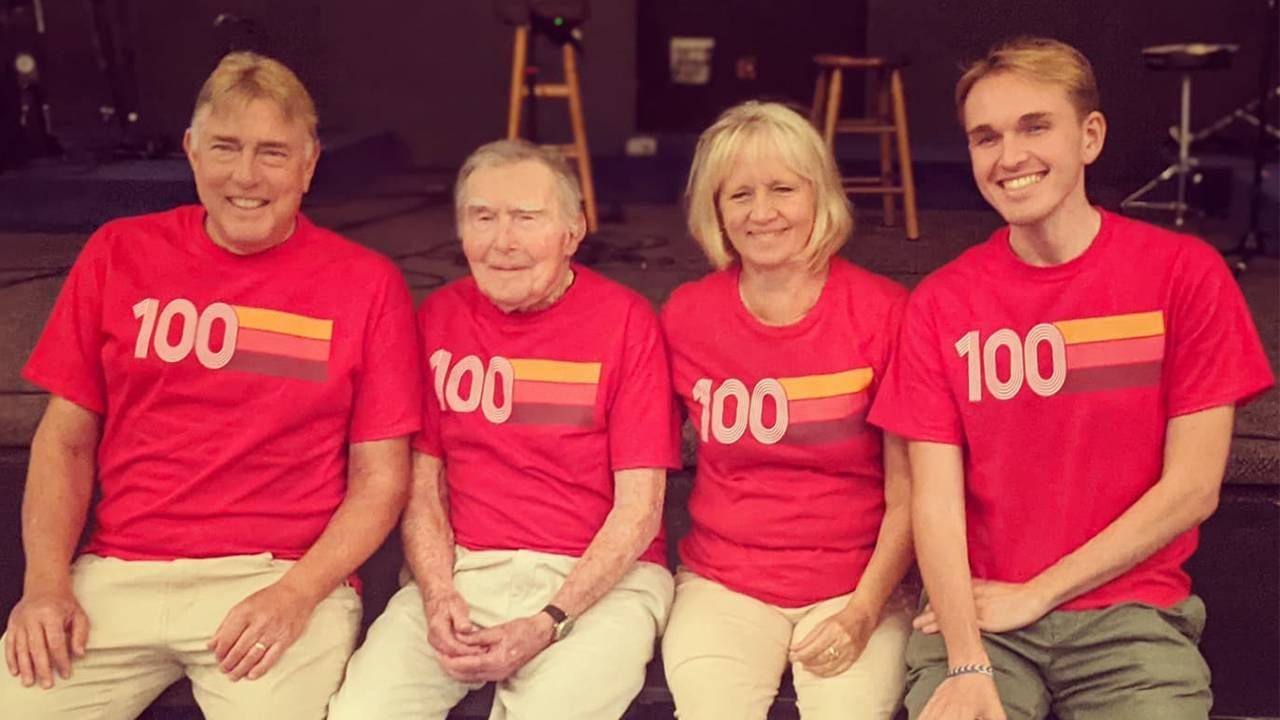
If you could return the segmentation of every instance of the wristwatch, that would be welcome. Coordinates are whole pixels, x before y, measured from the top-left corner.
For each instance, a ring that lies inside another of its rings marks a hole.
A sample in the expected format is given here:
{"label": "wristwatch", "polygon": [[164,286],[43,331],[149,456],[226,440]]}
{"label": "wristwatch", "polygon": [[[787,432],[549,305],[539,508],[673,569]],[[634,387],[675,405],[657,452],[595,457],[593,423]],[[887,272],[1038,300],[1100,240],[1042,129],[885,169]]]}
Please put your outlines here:
{"label": "wristwatch", "polygon": [[553,621],[553,630],[552,643],[558,642],[562,639],[572,630],[574,623],[574,619],[568,616],[568,614],[560,608],[553,604],[549,604],[540,611],[551,617]]}

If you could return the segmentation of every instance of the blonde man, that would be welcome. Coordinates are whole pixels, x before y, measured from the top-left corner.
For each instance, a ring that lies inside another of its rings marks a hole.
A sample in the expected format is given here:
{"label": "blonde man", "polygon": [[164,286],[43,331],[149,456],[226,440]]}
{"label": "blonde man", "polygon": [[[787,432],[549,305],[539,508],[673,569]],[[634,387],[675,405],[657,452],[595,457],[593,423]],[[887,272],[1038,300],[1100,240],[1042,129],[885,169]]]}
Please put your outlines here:
{"label": "blonde man", "polygon": [[679,715],[683,720],[765,719],[785,668],[791,667],[801,715],[808,720],[893,717],[902,698],[905,669],[903,655],[910,628],[909,604],[896,589],[911,562],[908,483],[904,443],[865,424],[865,415],[895,346],[906,289],[834,255],[850,236],[853,221],[831,153],[807,120],[779,104],[749,102],[726,111],[700,138],[687,186],[688,226],[716,270],[675,290],[661,315],[670,347],[675,390],[699,430],[698,467],[690,503],[692,531],[681,541],[675,605],[663,645],[664,667]]}
{"label": "blonde man", "polygon": [[[0,681],[0,706],[22,718],[135,718],[166,686],[186,674],[206,718],[320,719],[352,650],[360,617],[360,600],[348,578],[394,525],[404,501],[408,478],[408,436],[419,427],[419,389],[411,303],[403,278],[389,261],[309,222],[298,210],[317,163],[316,113],[307,91],[288,68],[266,57],[239,52],[225,57],[202,87],[184,143],[202,205],[110,222],[92,236],[74,265],[23,375],[53,395],[34,439],[22,515],[27,566],[23,597],[11,614],[3,642],[8,673]],[[77,547],[95,485],[100,494],[86,547]]]}
{"label": "blonde man", "polygon": [[1209,672],[1196,646],[1206,615],[1181,564],[1196,549],[1196,528],[1216,507],[1230,440],[1234,407],[1273,385],[1272,374],[1238,287],[1215,249],[1199,240],[1117,216],[1088,204],[1083,173],[1101,152],[1107,129],[1090,63],[1075,48],[1044,38],[1018,38],[996,46],[960,78],[955,101],[968,141],[975,182],[1008,225],[923,281],[909,303],[899,351],[870,420],[909,439],[916,548],[929,599],[908,646],[909,708],[913,718],[957,720],[1056,717],[1067,719],[1149,718],[1203,720],[1211,704]]}
{"label": "blonde man", "polygon": [[432,293],[418,311],[424,378],[423,430],[414,439],[413,483],[401,530],[412,581],[394,595],[350,664],[345,682],[329,708],[332,720],[441,720],[469,690],[496,681],[494,720],[607,720],[621,717],[644,683],[645,669],[670,608],[672,588],[660,526],[667,468],[678,466],[678,443],[664,343],[653,308],[642,296],[571,261],[586,229],[578,183],[559,153],[521,141],[499,141],[477,148],[459,171],[455,196],[459,236],[471,274]]}

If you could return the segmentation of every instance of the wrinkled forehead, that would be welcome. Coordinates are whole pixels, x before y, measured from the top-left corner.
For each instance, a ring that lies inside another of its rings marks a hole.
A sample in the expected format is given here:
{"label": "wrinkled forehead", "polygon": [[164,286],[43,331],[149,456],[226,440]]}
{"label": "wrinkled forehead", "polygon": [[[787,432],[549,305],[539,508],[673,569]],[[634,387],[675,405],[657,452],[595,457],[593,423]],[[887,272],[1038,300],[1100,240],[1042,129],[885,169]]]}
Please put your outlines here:
{"label": "wrinkled forehead", "polygon": [[523,161],[518,163],[482,167],[475,170],[467,179],[464,185],[461,206],[464,210],[481,207],[493,210],[555,211],[555,178],[550,170],[537,161]]}
{"label": "wrinkled forehead", "polygon": [[194,121],[197,126],[221,131],[250,129],[265,134],[277,136],[281,139],[299,139],[304,141],[311,139],[308,129],[301,120],[289,116],[284,108],[272,99],[263,97],[223,96],[203,106],[197,111]]}

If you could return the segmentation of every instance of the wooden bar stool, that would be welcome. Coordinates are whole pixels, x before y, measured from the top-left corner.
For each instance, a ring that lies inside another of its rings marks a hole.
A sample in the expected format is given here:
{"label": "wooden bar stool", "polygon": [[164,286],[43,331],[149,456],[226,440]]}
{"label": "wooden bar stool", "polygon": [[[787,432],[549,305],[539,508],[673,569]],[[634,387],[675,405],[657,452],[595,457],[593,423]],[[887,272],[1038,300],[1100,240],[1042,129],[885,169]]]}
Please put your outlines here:
{"label": "wooden bar stool", "polygon": [[[561,45],[564,74],[564,83],[532,83],[532,95],[538,98],[560,98],[568,101],[573,138],[572,144],[552,145],[570,159],[576,161],[582,191],[588,230],[593,233],[599,229],[594,187],[582,108],[580,86],[574,47],[567,42]],[[522,106],[531,89],[526,80],[529,73],[530,27],[522,24],[515,29],[512,74],[510,93],[507,139],[515,139],[521,136]]]}
{"label": "wooden bar stool", "polygon": [[[848,194],[881,194],[883,198],[884,223],[891,226],[895,220],[894,195],[902,195],[907,239],[916,240],[919,236],[915,186],[911,163],[904,92],[901,70],[905,63],[893,62],[881,57],[857,57],[842,55],[823,54],[814,56],[818,71],[810,119],[821,131],[829,147],[833,149],[836,134],[873,134],[880,138],[880,174],[876,176],[848,176],[841,178]],[[845,71],[871,72],[874,109],[862,117],[839,117]],[[891,138],[897,138],[897,172],[895,177]]]}

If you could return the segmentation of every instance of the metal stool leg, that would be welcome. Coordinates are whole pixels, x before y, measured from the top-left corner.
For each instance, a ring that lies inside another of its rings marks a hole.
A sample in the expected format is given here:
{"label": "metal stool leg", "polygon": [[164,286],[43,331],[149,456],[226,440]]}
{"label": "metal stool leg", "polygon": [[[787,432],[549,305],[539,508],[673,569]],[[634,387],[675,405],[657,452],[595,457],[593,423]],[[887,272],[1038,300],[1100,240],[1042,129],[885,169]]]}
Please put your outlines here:
{"label": "metal stool leg", "polygon": [[[1177,130],[1178,154],[1176,161],[1123,200],[1120,204],[1122,209],[1138,208],[1173,211],[1175,226],[1182,226],[1190,208],[1187,198],[1188,175],[1194,184],[1196,178],[1192,173],[1198,162],[1191,154],[1191,145],[1195,137],[1190,128],[1191,81],[1191,72],[1183,72],[1181,86],[1179,125]],[[1141,199],[1162,184],[1176,178],[1176,198],[1172,201],[1150,201]]]}
{"label": "metal stool leg", "polygon": [[1184,222],[1184,217],[1187,209],[1186,198],[1186,190],[1187,176],[1190,171],[1190,147],[1191,137],[1190,124],[1191,78],[1190,73],[1184,73],[1182,78],[1180,123],[1179,132],[1178,178],[1175,216],[1175,225],[1181,227]]}

